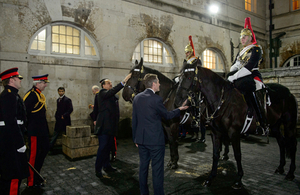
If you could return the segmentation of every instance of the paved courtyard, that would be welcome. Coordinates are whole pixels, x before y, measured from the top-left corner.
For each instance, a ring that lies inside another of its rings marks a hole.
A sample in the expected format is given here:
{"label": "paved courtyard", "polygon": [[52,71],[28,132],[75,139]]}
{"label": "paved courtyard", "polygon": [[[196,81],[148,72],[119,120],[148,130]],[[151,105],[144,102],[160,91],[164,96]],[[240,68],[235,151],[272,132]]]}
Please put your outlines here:
{"label": "paved courtyard", "polygon": [[[219,161],[218,174],[211,187],[208,188],[201,185],[210,172],[212,161],[212,145],[210,136],[208,135],[205,143],[197,143],[191,142],[189,134],[186,139],[180,141],[179,151],[180,157],[178,170],[170,170],[166,165],[170,158],[170,154],[168,146],[166,146],[165,167],[165,179],[164,184],[165,194],[174,195],[218,194],[227,195],[238,194],[245,195],[249,194],[260,195],[269,195],[273,194],[284,195],[300,195],[300,150],[299,146],[300,138],[298,138],[295,179],[292,181],[283,180],[285,176],[273,173],[279,164],[279,149],[275,138],[270,137],[270,144],[266,144],[266,137],[251,136],[246,140],[242,140],[242,163],[244,171],[243,186],[242,190],[234,190],[230,187],[233,184],[236,173],[236,165],[231,148],[230,146],[229,161]],[[117,160],[111,164],[119,170],[114,173],[110,173],[100,180],[95,175],[94,165],[96,157],[95,156],[88,158],[70,161],[63,154],[47,155],[41,174],[48,180],[44,188],[31,190],[26,188],[25,184],[27,180],[23,180],[21,188],[23,195],[28,194],[32,195],[36,194],[51,195],[99,194],[110,195],[120,194],[125,195],[132,195],[139,194],[138,171],[139,161],[138,154],[138,150],[133,144],[131,139],[118,140],[118,149]],[[151,171],[150,167],[149,176],[149,180],[150,194],[153,194]],[[288,171],[290,161],[288,158],[285,173]]]}

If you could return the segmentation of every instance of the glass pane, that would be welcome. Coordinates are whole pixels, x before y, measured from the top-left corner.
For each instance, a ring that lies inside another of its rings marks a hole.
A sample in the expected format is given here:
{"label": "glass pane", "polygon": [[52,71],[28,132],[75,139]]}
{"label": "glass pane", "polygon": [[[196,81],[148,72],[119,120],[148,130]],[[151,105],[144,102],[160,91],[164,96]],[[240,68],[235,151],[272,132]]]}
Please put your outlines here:
{"label": "glass pane", "polygon": [[73,37],[73,45],[79,45],[80,41],[78,37]]}
{"label": "glass pane", "polygon": [[149,42],[150,41],[146,40],[144,42],[144,47],[145,47],[149,46]]}
{"label": "glass pane", "polygon": [[162,53],[162,49],[158,49],[158,55],[160,55],[161,57]]}
{"label": "glass pane", "polygon": [[73,42],[73,37],[71,36],[67,36],[67,44],[72,44]]}
{"label": "glass pane", "polygon": [[162,56],[159,56],[158,59],[158,63],[160,63],[161,65],[162,61]]}
{"label": "glass pane", "polygon": [[60,37],[59,42],[65,44],[66,43],[66,39],[65,35],[60,35],[59,39]]}
{"label": "glass pane", "polygon": [[43,41],[39,41],[38,44],[38,49],[41,50],[45,51],[45,42]]}
{"label": "glass pane", "polygon": [[153,62],[157,62],[158,61],[157,56],[153,56]]}
{"label": "glass pane", "polygon": [[95,56],[96,56],[96,52],[94,47],[92,47],[92,55]]}
{"label": "glass pane", "polygon": [[59,35],[57,34],[52,34],[52,42],[59,43]]}
{"label": "glass pane", "polygon": [[89,47],[85,47],[85,55],[91,55],[91,48]]}
{"label": "glass pane", "polygon": [[85,46],[92,46],[91,42],[85,35]]}
{"label": "glass pane", "polygon": [[68,54],[72,54],[73,52],[73,46],[71,45],[67,45],[67,52]]}
{"label": "glass pane", "polygon": [[55,52],[59,52],[59,44],[52,44],[52,51]]}
{"label": "glass pane", "polygon": [[154,44],[153,47],[157,48],[157,41],[153,41]]}
{"label": "glass pane", "polygon": [[158,44],[158,48],[162,48],[162,43],[157,42]]}
{"label": "glass pane", "polygon": [[35,40],[32,42],[31,49],[36,50],[37,50],[37,41]]}
{"label": "glass pane", "polygon": [[69,26],[67,26],[67,35],[72,36],[72,32],[73,28]]}
{"label": "glass pane", "polygon": [[60,47],[59,52],[62,53],[66,53],[66,46],[63,44],[61,44]]}
{"label": "glass pane", "polygon": [[42,40],[45,41],[46,35],[46,30],[45,29],[39,33],[38,36],[38,40]]}
{"label": "glass pane", "polygon": [[154,55],[158,55],[158,53],[157,48],[154,48]]}
{"label": "glass pane", "polygon": [[80,35],[79,30],[78,30],[74,28],[73,29],[73,36],[79,36]]}
{"label": "glass pane", "polygon": [[66,34],[65,31],[65,26],[60,25],[59,28],[59,33],[62,34]]}
{"label": "glass pane", "polygon": [[144,58],[145,62],[149,62],[149,60],[148,55],[144,55]]}
{"label": "glass pane", "polygon": [[145,54],[149,54],[149,48],[148,47],[144,47],[144,52]]}
{"label": "glass pane", "polygon": [[59,33],[59,27],[57,26],[52,26],[52,33]]}
{"label": "glass pane", "polygon": [[79,50],[80,51],[78,46],[74,46],[73,49],[73,54],[79,54]]}
{"label": "glass pane", "polygon": [[149,62],[153,62],[153,56],[151,55],[149,55]]}

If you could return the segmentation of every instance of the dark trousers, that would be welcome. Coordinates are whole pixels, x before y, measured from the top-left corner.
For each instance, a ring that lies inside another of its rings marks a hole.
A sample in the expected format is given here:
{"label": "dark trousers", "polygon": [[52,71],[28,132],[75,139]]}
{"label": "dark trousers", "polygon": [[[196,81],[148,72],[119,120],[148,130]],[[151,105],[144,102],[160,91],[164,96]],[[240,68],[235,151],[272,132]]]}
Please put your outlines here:
{"label": "dark trousers", "polygon": [[66,133],[66,128],[65,121],[61,119],[59,121],[58,118],[55,124],[55,127],[53,135],[50,142],[50,150],[52,150],[57,140],[59,135],[63,133]]}
{"label": "dark trousers", "polygon": [[109,162],[109,157],[110,151],[113,145],[114,141],[114,136],[106,135],[98,135],[99,147],[97,152],[97,156],[95,166],[95,171],[97,172],[101,172],[102,168],[106,168],[110,166],[111,166]]}
{"label": "dark trousers", "polygon": [[22,179],[20,179],[4,180],[0,179],[0,193],[4,195],[19,195],[20,193],[20,186]]}
{"label": "dark trousers", "polygon": [[153,186],[155,195],[164,195],[164,190],[163,186],[164,178],[164,164],[165,146],[163,145],[156,146],[146,145],[138,145],[139,150],[140,164],[139,171],[139,175],[140,193],[143,194],[149,194],[149,190],[147,181],[148,179],[148,173],[150,160],[152,160],[151,164],[152,170]]}
{"label": "dark trousers", "polygon": [[[45,159],[49,150],[49,137],[47,136],[28,136],[29,146],[30,147],[29,154],[29,163],[40,173],[42,167]],[[42,183],[43,181],[35,171],[30,167],[29,168],[29,172],[30,174],[27,180],[27,185],[30,186],[34,186],[34,185]]]}

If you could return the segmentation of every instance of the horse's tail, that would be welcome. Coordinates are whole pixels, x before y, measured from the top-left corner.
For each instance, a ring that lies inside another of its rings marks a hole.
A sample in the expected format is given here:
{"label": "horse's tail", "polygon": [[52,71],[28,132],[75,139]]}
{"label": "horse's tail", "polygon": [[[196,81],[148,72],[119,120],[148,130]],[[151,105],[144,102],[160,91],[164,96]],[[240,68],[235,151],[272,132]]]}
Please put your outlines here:
{"label": "horse's tail", "polygon": [[291,155],[295,155],[297,148],[297,138],[296,140],[297,132],[297,127],[296,129],[298,118],[298,104],[296,99],[294,95],[292,94],[290,94],[289,102],[290,104],[289,115],[290,113],[290,124],[285,131],[285,138],[286,152],[286,156],[287,158],[291,158]]}

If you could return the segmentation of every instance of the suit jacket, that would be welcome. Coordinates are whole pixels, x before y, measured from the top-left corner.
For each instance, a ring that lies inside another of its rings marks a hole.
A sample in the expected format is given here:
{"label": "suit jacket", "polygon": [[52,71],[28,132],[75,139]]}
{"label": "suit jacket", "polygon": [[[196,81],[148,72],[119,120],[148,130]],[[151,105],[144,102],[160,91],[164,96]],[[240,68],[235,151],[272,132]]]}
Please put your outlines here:
{"label": "suit jacket", "polygon": [[44,95],[43,95],[34,85],[26,94],[23,99],[26,109],[28,122],[27,127],[28,135],[33,136],[49,136],[49,132],[48,125],[46,118],[46,99]]}
{"label": "suit jacket", "polygon": [[[21,121],[25,122],[25,107],[22,98],[18,94],[18,90],[15,88],[10,86],[6,86],[0,96],[0,119],[1,123],[0,128],[0,172],[1,178],[6,180],[17,179],[21,179],[25,178],[29,176],[29,172],[26,153],[21,153],[16,150],[19,149],[25,145],[23,137],[22,126]],[[19,120],[19,123],[16,121]]]}
{"label": "suit jacket", "polygon": [[[71,125],[71,120],[70,115],[73,111],[73,108],[71,99],[65,96],[63,96],[63,97],[60,101],[60,98],[57,99],[57,109],[55,114],[56,122],[55,130],[58,131],[65,131],[66,126]],[[65,118],[63,119],[62,120],[62,115]]]}
{"label": "suit jacket", "polygon": [[90,113],[90,117],[91,117],[93,121],[96,121],[98,114],[98,96],[99,92],[97,93],[96,93],[94,101],[94,106],[93,111],[94,112]]}
{"label": "suit jacket", "polygon": [[117,130],[118,130],[119,114],[119,109],[118,98],[115,94],[120,91],[123,87],[124,86],[120,83],[117,85],[109,90],[105,89],[101,89],[97,96],[98,112],[94,134],[99,135],[109,135],[116,136]]}
{"label": "suit jacket", "polygon": [[162,125],[161,121],[162,117],[168,120],[180,116],[180,110],[176,109],[172,111],[168,111],[163,104],[163,99],[159,96],[153,93],[152,89],[146,89],[145,91],[137,95],[134,99],[133,103],[132,124],[132,131],[133,139],[134,143],[145,145],[165,145],[165,139]]}

